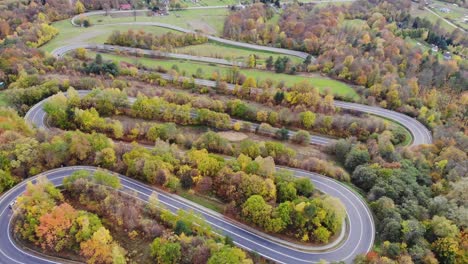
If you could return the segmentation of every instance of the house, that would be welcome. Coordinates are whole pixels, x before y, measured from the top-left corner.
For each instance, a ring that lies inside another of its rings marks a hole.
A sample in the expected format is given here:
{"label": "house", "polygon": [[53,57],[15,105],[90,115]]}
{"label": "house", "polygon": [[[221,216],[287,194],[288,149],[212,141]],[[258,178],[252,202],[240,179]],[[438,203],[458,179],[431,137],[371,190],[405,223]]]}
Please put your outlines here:
{"label": "house", "polygon": [[446,60],[450,60],[452,58],[450,52],[445,52],[443,56],[444,59]]}
{"label": "house", "polygon": [[132,8],[133,7],[129,4],[120,4],[119,9],[122,10],[131,10]]}
{"label": "house", "polygon": [[438,46],[437,46],[433,44],[431,46],[431,50],[434,52],[438,52]]}
{"label": "house", "polygon": [[445,7],[441,7],[443,8],[439,8],[439,11],[443,13],[450,13],[450,9]]}

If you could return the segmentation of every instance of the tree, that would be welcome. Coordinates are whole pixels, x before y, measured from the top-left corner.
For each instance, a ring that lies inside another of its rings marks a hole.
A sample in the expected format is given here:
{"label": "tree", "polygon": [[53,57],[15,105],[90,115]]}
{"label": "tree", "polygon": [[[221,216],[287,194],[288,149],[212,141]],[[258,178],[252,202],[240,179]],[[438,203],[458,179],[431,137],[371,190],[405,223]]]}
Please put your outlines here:
{"label": "tree", "polygon": [[250,54],[252,55],[249,55],[248,60],[248,67],[251,68],[255,68],[256,66],[256,58],[254,54]]}
{"label": "tree", "polygon": [[251,195],[247,200],[242,206],[242,214],[245,219],[261,227],[265,227],[270,220],[272,209],[271,205],[267,204],[264,200],[262,196],[258,195]]}
{"label": "tree", "polygon": [[97,153],[96,154],[95,163],[103,166],[107,168],[108,168],[112,167],[115,163],[116,161],[116,157],[115,152],[113,148],[105,148]]}
{"label": "tree", "polygon": [[174,231],[177,235],[181,235],[183,233],[188,236],[192,235],[192,231],[189,227],[186,222],[182,220],[178,220],[174,229]]}
{"label": "tree", "polygon": [[272,56],[269,56],[266,61],[266,67],[269,71],[270,70],[272,69],[274,64],[274,60]]}
{"label": "tree", "polygon": [[180,243],[176,242],[169,242],[166,240],[161,238],[157,238],[150,244],[151,250],[151,255],[156,259],[158,263],[165,264],[175,264],[180,262],[181,256],[181,247]]}
{"label": "tree", "polygon": [[60,205],[55,207],[50,213],[42,215],[39,219],[40,223],[36,229],[36,233],[41,242],[42,249],[52,249],[58,252],[65,248],[68,248],[72,246],[74,241],[73,237],[70,234],[70,230],[76,217],[77,217],[77,213],[75,209],[67,203],[64,203]]}
{"label": "tree", "polygon": [[294,181],[294,184],[297,191],[297,194],[307,197],[311,196],[315,188],[315,187],[309,178],[299,178]]}
{"label": "tree", "polygon": [[280,128],[282,129],[277,130],[275,134],[278,139],[283,140],[287,140],[289,137],[289,130],[283,127],[284,128]]}
{"label": "tree", "polygon": [[252,260],[248,259],[246,256],[245,252],[238,248],[233,248],[228,246],[224,246],[224,247],[214,253],[209,259],[207,263],[210,264],[249,264],[253,263]]}
{"label": "tree", "polygon": [[327,243],[330,237],[331,233],[331,232],[324,227],[320,226],[321,227],[316,228],[313,233],[316,240],[323,243]]}
{"label": "tree", "polygon": [[274,96],[274,101],[275,99],[276,104],[281,104],[284,99],[285,95],[283,91],[277,91]]}
{"label": "tree", "polygon": [[294,143],[300,144],[307,145],[310,143],[310,136],[309,132],[308,132],[304,130],[300,130],[295,133],[294,134],[291,139]]}
{"label": "tree", "polygon": [[287,201],[292,201],[296,199],[297,197],[297,191],[293,182],[281,182],[277,184],[277,199],[279,203],[281,203]]}
{"label": "tree", "polygon": [[435,236],[441,238],[448,237],[455,238],[459,233],[458,227],[449,220],[442,216],[439,216],[435,215],[432,219],[430,226],[432,231]]}
{"label": "tree", "polygon": [[457,253],[459,250],[459,246],[457,242],[454,238],[446,237],[445,238],[441,238],[437,239],[433,244],[432,242],[432,248],[435,253],[442,264],[452,264],[456,263],[456,257]]}
{"label": "tree", "polygon": [[86,11],[84,5],[78,0],[75,4],[74,8],[75,12],[75,14],[81,14],[85,12]]}
{"label": "tree", "polygon": [[[91,239],[81,243],[81,254],[88,259],[87,262],[92,264],[97,263],[112,263],[114,256],[120,259],[120,254],[112,256],[113,251],[117,251],[124,252],[114,241],[110,234],[109,230],[103,227],[101,227],[92,235]],[[118,247],[115,250],[114,247]]]}
{"label": "tree", "polygon": [[352,171],[354,171],[355,168],[360,165],[365,164],[370,161],[370,156],[368,151],[367,148],[358,146],[353,147],[346,157],[345,163],[345,167]]}
{"label": "tree", "polygon": [[300,115],[301,122],[303,126],[307,129],[309,129],[313,127],[315,123],[316,117],[315,113],[314,113],[310,111],[305,111],[307,112],[302,112]]}
{"label": "tree", "polygon": [[0,169],[0,193],[2,193],[15,185],[16,181],[12,176],[10,172],[6,171]]}

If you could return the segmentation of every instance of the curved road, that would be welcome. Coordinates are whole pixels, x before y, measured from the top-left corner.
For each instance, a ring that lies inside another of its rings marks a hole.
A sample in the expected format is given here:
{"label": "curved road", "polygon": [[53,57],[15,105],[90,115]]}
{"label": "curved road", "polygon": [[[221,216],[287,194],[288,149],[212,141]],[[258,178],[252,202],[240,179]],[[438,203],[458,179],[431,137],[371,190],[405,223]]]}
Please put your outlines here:
{"label": "curved road", "polygon": [[[338,101],[335,100],[334,105],[343,109],[353,110],[375,115],[393,120],[409,130],[413,138],[412,145],[428,144],[432,143],[432,137],[430,131],[421,123],[415,119],[394,111],[378,107],[346,102]],[[240,42],[207,35],[210,40],[230,45],[257,50],[268,51],[287,55],[296,56],[302,58],[306,58],[309,54],[304,52],[258,45]],[[181,27],[163,23],[155,22],[128,22],[124,23],[111,23],[114,24],[139,25],[144,26],[155,26],[167,28],[188,33],[193,31]],[[51,52],[56,56],[61,56],[73,49],[73,45],[59,48]],[[216,82],[215,81],[200,79],[195,79],[195,84],[211,87],[217,87]],[[83,14],[87,16],[104,15],[107,11],[96,11]],[[202,57],[204,61],[216,63],[218,59]],[[126,51],[140,52],[143,50],[126,47]],[[172,80],[172,76],[165,74],[160,74],[162,78]],[[76,16],[71,19],[71,23],[75,26],[80,26],[74,21],[79,17]],[[111,13],[119,13],[132,12],[134,11],[108,11]],[[106,49],[104,44],[100,47],[108,51],[112,52],[113,48]],[[228,89],[234,89],[234,85],[228,83]],[[91,45],[89,44],[76,44],[79,45]],[[321,144],[326,144],[324,139]],[[327,139],[327,143],[329,143],[331,139]],[[186,59],[190,59],[188,54],[186,58]]]}
{"label": "curved road", "polygon": [[[47,129],[49,125],[46,123],[46,119],[47,115],[43,108],[44,103],[49,99],[47,98],[34,105],[26,114],[25,118],[33,125],[38,128],[42,128]],[[310,144],[319,145],[327,145],[330,143],[334,142],[334,139],[328,138],[329,137],[317,136],[314,135],[310,137]],[[85,96],[92,91],[86,90],[78,90],[79,96]],[[259,125],[258,123],[249,122],[251,125],[251,131],[255,132]],[[128,103],[132,104],[136,101],[136,97],[128,97]],[[231,118],[231,125],[235,124],[237,122],[244,122],[241,120]],[[197,118],[197,113],[195,111],[191,113],[191,118]],[[297,132],[289,130],[288,135],[291,137]]]}
{"label": "curved road", "polygon": [[[287,168],[299,177],[308,177],[323,192],[340,199],[345,206],[349,223],[348,234],[342,243],[334,247],[324,247],[320,250],[313,251],[309,250],[297,249],[286,243],[280,243],[266,235],[262,235],[241,224],[228,220],[221,215],[208,209],[201,207],[175,195],[164,193],[159,193],[159,198],[162,204],[172,210],[184,209],[193,210],[203,215],[212,226],[219,231],[232,237],[237,245],[251,251],[255,251],[265,257],[280,263],[315,263],[322,259],[329,261],[344,261],[349,264],[357,254],[366,253],[372,248],[375,235],[374,222],[370,211],[364,200],[343,184],[339,182],[315,173]],[[38,175],[19,184],[0,197],[0,230],[8,239],[0,239],[0,263],[58,263],[17,247],[11,238],[11,211],[8,207],[17,197],[23,193],[27,182],[36,180]],[[432,142],[431,134],[421,123],[405,115],[382,108],[351,103],[335,101],[335,106],[347,109],[359,111],[381,116],[398,122],[409,130],[414,138],[412,145],[427,144]],[[209,39],[232,45],[260,50],[265,50],[305,58],[307,54],[299,52],[238,42],[214,37]],[[41,174],[45,176],[57,186],[62,185],[62,180],[76,170],[85,169],[91,171],[97,170],[93,167],[80,167],[76,166],[52,170]],[[136,191],[141,199],[147,200],[148,196],[155,191],[146,185],[119,174],[124,189]],[[45,114],[42,107],[44,100],[32,107],[25,117],[28,121],[41,127],[45,126]],[[196,84],[215,87],[216,83],[208,80],[196,79]],[[105,14],[105,11],[88,13],[87,15]],[[148,22],[144,25],[154,25],[159,23]],[[173,79],[170,75],[162,78]],[[187,29],[181,30],[189,33]],[[235,86],[230,85],[230,90]]]}
{"label": "curved road", "polygon": [[[288,168],[298,177],[309,177],[317,188],[326,193],[341,200],[345,207],[347,214],[347,233],[339,244],[320,247],[315,249],[292,245],[286,242],[279,242],[277,238],[272,238],[266,234],[262,234],[242,224],[232,221],[217,213],[193,203],[175,195],[158,192],[161,203],[171,210],[183,209],[192,210],[203,215],[206,220],[217,230],[232,237],[237,245],[248,250],[254,251],[265,257],[280,263],[315,263],[322,259],[330,261],[337,261],[341,260],[350,263],[357,254],[368,252],[373,246],[375,231],[372,215],[365,201],[343,184],[327,177],[314,173]],[[4,234],[8,234],[8,240],[0,240],[0,263],[6,262],[11,263],[55,263],[50,260],[18,247],[11,238],[11,211],[8,207],[15,199],[25,191],[26,182],[36,180],[36,176],[19,184],[2,196],[0,200],[0,227]],[[135,191],[139,194],[140,198],[146,200],[154,190],[146,185],[119,174],[124,189]],[[83,169],[94,171],[95,167],[80,167],[61,168],[42,173],[57,186],[61,185],[63,179],[76,170]],[[47,129],[45,112],[41,109],[46,99],[35,105],[26,115],[25,119],[36,126]],[[79,91],[79,95],[85,95],[89,91]]]}
{"label": "curved road", "polygon": [[[291,50],[280,48],[271,47],[252,44],[235,41],[217,37],[210,35],[205,36],[210,40],[221,43],[250,49],[266,51],[288,55],[295,56],[304,59],[310,54],[304,52]],[[123,22],[121,23],[112,23],[112,25],[133,25],[150,26],[154,26],[166,28],[182,32],[189,33],[196,33],[195,31],[180,27],[169,24],[162,23],[156,22]],[[91,16],[101,15],[105,15],[107,11],[92,11],[94,12],[89,12],[73,17],[71,20],[72,25],[76,26],[80,26],[75,21],[78,17],[83,15],[88,17]],[[108,11],[107,13],[133,13],[133,10],[125,11],[124,9],[119,11]],[[135,10],[138,12],[145,11],[149,11],[147,10]],[[110,25],[108,24],[101,24],[104,25]]]}
{"label": "curved road", "polygon": [[[368,252],[372,247],[375,233],[373,220],[370,211],[364,201],[347,187],[336,181],[317,174],[298,170],[293,170],[296,176],[307,177],[323,192],[340,199],[345,206],[350,226],[349,233],[344,242],[335,248],[312,252],[296,249],[274,241],[266,236],[260,235],[243,225],[225,218],[221,215],[208,209],[199,206],[178,196],[158,191],[159,201],[167,208],[173,211],[180,209],[191,210],[202,215],[213,228],[219,232],[231,236],[237,245],[248,250],[256,252],[265,257],[280,263],[315,263],[322,259],[330,261],[337,261],[342,260],[350,264],[357,254]],[[13,241],[11,231],[12,211],[7,207],[20,195],[24,192],[27,182],[35,182],[38,176],[45,175],[55,186],[60,186],[63,179],[75,171],[83,169],[94,172],[97,168],[93,167],[75,166],[51,170],[22,182],[3,195],[0,200],[0,230],[8,239],[0,239],[0,263],[58,263],[44,257],[22,249]],[[155,190],[142,183],[122,175],[119,175],[123,188],[138,193],[140,199],[146,200]]]}

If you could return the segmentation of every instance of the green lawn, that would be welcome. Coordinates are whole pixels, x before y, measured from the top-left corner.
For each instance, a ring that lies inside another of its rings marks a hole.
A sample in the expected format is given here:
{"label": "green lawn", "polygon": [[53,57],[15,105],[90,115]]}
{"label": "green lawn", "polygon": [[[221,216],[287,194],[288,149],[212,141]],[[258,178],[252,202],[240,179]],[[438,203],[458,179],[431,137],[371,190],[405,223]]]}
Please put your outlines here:
{"label": "green lawn", "polygon": [[[136,21],[145,22],[158,22],[165,23],[193,30],[198,30],[210,34],[220,35],[222,32],[225,18],[228,14],[229,10],[227,9],[207,9],[189,10],[171,11],[168,16],[137,16]],[[103,16],[91,16],[90,21],[92,25],[99,25],[112,23],[131,22],[136,20],[133,16],[119,17]]]}
{"label": "green lawn", "polygon": [[[138,30],[142,30],[142,26],[128,25],[109,25],[95,26],[87,28],[76,27],[72,25],[68,19],[51,24],[59,30],[59,34],[52,40],[40,48],[43,50],[50,52],[56,48],[67,45],[78,43],[93,43],[100,44],[104,43],[112,32],[116,30],[125,31],[131,29],[136,31]],[[168,31],[176,32],[169,29],[158,27],[145,27],[144,31],[148,33],[159,34],[170,32]]]}
{"label": "green lawn", "polygon": [[[175,52],[179,53],[195,55],[200,56],[210,57],[221,58],[227,59],[233,61],[239,61],[246,62],[249,55],[254,54],[258,56],[257,63],[263,63],[270,55],[275,59],[279,56],[285,56],[283,55],[271,52],[254,50],[238,47],[223,44],[214,42],[210,42],[205,44],[188,46],[175,49]],[[301,63],[303,60],[300,58],[293,56],[287,56],[295,63]]]}
{"label": "green lawn", "polygon": [[[135,31],[142,30],[146,32],[159,35],[169,32],[178,32],[169,29],[153,26],[119,25],[98,25],[87,28],[76,27],[72,26],[68,19],[54,23],[53,26],[59,30],[59,34],[52,40],[39,49],[49,52],[59,47],[76,43],[91,43],[100,44],[104,43],[112,32],[116,30],[124,31],[131,30]],[[232,46],[214,42],[208,42],[210,43],[179,48],[175,48],[174,52],[178,53],[230,59],[234,59],[245,62],[250,54],[255,54],[260,57],[258,61],[261,64],[264,60],[270,56],[276,57],[283,56],[276,53],[264,51],[252,50],[240,47]],[[293,62],[298,63],[302,62],[302,59],[292,56],[288,56]]]}
{"label": "green lawn", "polygon": [[9,106],[9,103],[6,98],[5,93],[0,91],[0,107],[4,107]]}
{"label": "green lawn", "polygon": [[193,3],[192,1],[188,0],[184,0],[182,1],[185,5],[186,4],[189,6],[221,6],[237,4],[239,2],[235,0],[199,0],[199,2],[197,3]]}
{"label": "green lawn", "polygon": [[[468,30],[468,23],[464,23],[463,21],[463,17],[467,15],[468,15],[468,9],[462,7],[456,6],[455,6],[451,3],[450,3],[439,1],[434,0],[434,2],[431,6],[431,10],[448,20],[457,25],[467,30]],[[442,12],[439,8],[448,8],[450,11],[447,13]],[[452,26],[452,30],[454,29]]]}
{"label": "green lawn", "polygon": [[[281,74],[273,73],[275,72],[247,69],[241,69],[241,73],[247,76],[251,76],[260,81],[269,78],[277,83],[283,80],[287,86],[291,86],[296,83],[305,80],[309,81],[322,92],[328,89],[335,94],[343,96],[348,96],[356,98],[358,97],[357,93],[351,87],[344,83],[324,77],[308,77],[295,75]],[[180,72],[185,72],[186,77],[196,73],[197,69],[201,68],[205,74],[205,78],[209,78],[212,72],[219,70],[223,74],[229,69],[225,67],[211,65],[203,63],[198,63],[189,61],[173,60],[159,60],[159,59],[128,57],[120,55],[108,54],[102,54],[104,59],[110,59],[119,62],[123,61],[135,64],[139,63],[145,66],[154,68],[160,66],[166,69],[170,69],[173,65],[177,65]],[[95,54],[90,53],[94,58]]]}
{"label": "green lawn", "polygon": [[[315,6],[318,7],[324,7],[330,5],[349,5],[353,3],[348,1],[343,1],[327,2],[317,3],[317,0],[297,0],[300,2],[305,3],[315,2]],[[318,0],[319,1],[321,0]]]}
{"label": "green lawn", "polygon": [[[413,3],[412,2],[411,13],[413,15],[421,18],[425,18],[435,24],[440,20],[440,26],[451,33],[455,28],[437,16],[427,10],[423,9],[424,10],[418,9],[417,4]],[[468,29],[468,24],[463,24],[465,23],[459,21],[462,18],[463,12],[459,10],[464,8],[458,8],[450,4],[446,6],[452,11],[447,14],[440,12],[438,8],[443,6],[443,4],[435,4],[435,8],[431,9],[442,17],[447,18],[454,20],[458,25]],[[465,8],[464,12],[467,13]],[[438,2],[441,3],[443,2]]]}

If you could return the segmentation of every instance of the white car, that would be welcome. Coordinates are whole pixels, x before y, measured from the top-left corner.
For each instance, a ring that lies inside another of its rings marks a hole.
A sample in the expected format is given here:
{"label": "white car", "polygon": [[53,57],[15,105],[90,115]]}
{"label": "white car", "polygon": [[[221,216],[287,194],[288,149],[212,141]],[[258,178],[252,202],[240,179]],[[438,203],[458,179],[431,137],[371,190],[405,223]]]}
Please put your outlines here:
{"label": "white car", "polygon": [[13,209],[13,208],[16,204],[17,200],[16,202],[16,198],[14,201],[9,204],[9,208],[12,209]]}

